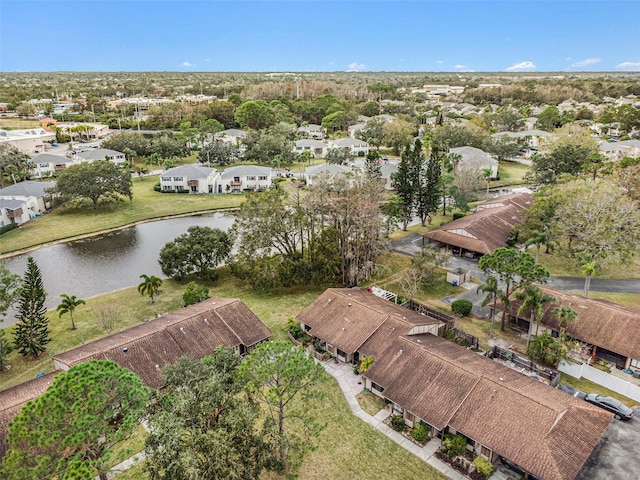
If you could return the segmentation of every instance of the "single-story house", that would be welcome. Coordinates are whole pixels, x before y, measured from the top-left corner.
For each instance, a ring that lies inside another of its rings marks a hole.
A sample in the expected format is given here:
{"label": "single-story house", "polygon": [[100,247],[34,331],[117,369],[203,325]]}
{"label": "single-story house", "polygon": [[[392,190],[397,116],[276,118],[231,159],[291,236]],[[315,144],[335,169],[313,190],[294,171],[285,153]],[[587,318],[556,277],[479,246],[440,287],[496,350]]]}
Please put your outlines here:
{"label": "single-story house", "polygon": [[494,198],[479,204],[473,213],[430,231],[421,235],[433,242],[437,242],[453,249],[457,254],[474,256],[493,253],[497,248],[508,246],[507,242],[510,238],[510,232],[512,227],[522,222],[522,211],[530,207],[534,199],[533,195],[526,193],[519,193]]}
{"label": "single-story house", "polygon": [[306,185],[309,186],[313,185],[314,178],[321,176],[333,177],[339,175],[345,175],[352,172],[353,170],[351,166],[341,165],[329,163],[324,163],[305,168],[305,177]]}
{"label": "single-story house", "polygon": [[356,138],[356,134],[365,128],[366,128],[366,124],[364,123],[359,123],[352,125],[348,126],[348,132],[350,137],[352,138]]}
{"label": "single-story house", "polygon": [[326,156],[328,148],[328,144],[322,141],[313,139],[303,139],[295,141],[293,152],[297,154],[301,154],[305,151],[309,151],[312,155],[313,158],[322,158]]}
{"label": "single-story house", "polygon": [[24,130],[0,130],[0,143],[6,143],[13,146],[23,153],[30,154],[45,152],[45,144],[56,141],[56,132],[51,132],[41,128],[35,128]]}
{"label": "single-story house", "polygon": [[55,172],[63,170],[76,162],[66,156],[46,153],[42,153],[36,155],[31,158],[33,165],[32,173],[34,178],[44,178],[53,176]]}
{"label": "single-story house", "polygon": [[307,138],[316,139],[324,139],[324,129],[320,125],[314,124],[309,124],[304,126],[300,126],[297,130],[299,134]]}
{"label": "single-story house", "polygon": [[489,169],[491,172],[490,178],[497,178],[499,162],[496,160],[489,154],[480,149],[468,146],[467,146],[450,149],[450,152],[461,156],[460,161],[458,165],[464,165],[479,171]]}
{"label": "single-story house", "polygon": [[29,401],[43,394],[52,383],[54,379],[61,371],[58,370],[38,377],[7,389],[0,392],[0,462],[7,449],[6,439],[8,423],[17,416],[23,406]]}
{"label": "single-story house", "polygon": [[502,136],[506,136],[514,140],[518,143],[527,147],[536,149],[539,148],[542,142],[547,141],[548,138],[554,135],[550,133],[542,130],[533,129],[517,132],[499,132],[492,135],[493,138],[498,138]]}
{"label": "single-story house", "polygon": [[[627,369],[631,368],[640,370],[640,311],[602,300],[589,299],[544,285],[538,287],[546,294],[555,298],[557,302],[544,304],[544,314],[540,321],[540,331],[549,330],[555,336],[559,336],[560,328],[558,320],[551,311],[558,306],[569,306],[578,312],[577,321],[568,325],[566,333],[571,337],[590,346],[592,354],[614,365],[619,369]],[[520,304],[519,300],[514,300],[511,306],[507,311],[510,323],[524,329],[530,329],[534,334],[536,326],[530,324],[530,312],[524,312],[520,315],[515,316]]]}
{"label": "single-story house", "polygon": [[341,139],[333,140],[329,141],[329,148],[336,148],[347,151],[352,155],[357,156],[367,156],[369,149],[368,143],[366,141],[353,138],[343,138]]}
{"label": "single-story house", "polygon": [[273,172],[271,168],[267,167],[248,165],[242,165],[233,167],[226,169],[221,173],[217,183],[217,193],[239,193],[251,191],[258,191],[270,188],[272,181]]}
{"label": "single-story house", "polygon": [[101,160],[109,160],[117,166],[121,166],[125,163],[126,159],[126,155],[124,153],[109,149],[98,148],[96,149],[92,149],[76,153],[75,156],[81,161],[89,162]]}
{"label": "single-story house", "polygon": [[237,129],[228,129],[217,133],[213,136],[215,140],[227,143],[232,143],[237,145],[241,143],[244,138],[247,134],[247,132],[243,130]]}
{"label": "single-story house", "polygon": [[[17,223],[18,218],[22,224],[25,218],[31,219],[47,211],[51,206],[52,195],[46,191],[56,185],[51,182],[24,181],[0,189],[0,200],[5,201],[14,201],[14,203],[5,203],[6,208],[12,209],[14,213],[14,221],[8,223]],[[22,210],[18,215],[17,208]],[[21,202],[20,206],[15,201]]]}
{"label": "single-story house", "polygon": [[640,140],[634,139],[629,139],[631,140],[626,140],[618,142],[618,144],[630,148],[629,156],[634,157],[640,157]]}
{"label": "single-story house", "polygon": [[176,362],[181,356],[187,354],[197,358],[202,358],[212,353],[215,348],[222,345],[233,348],[238,355],[249,354],[257,344],[268,339],[273,334],[248,307],[240,299],[212,298],[165,315],[98,340],[53,356],[54,366],[58,369],[65,371],[73,366],[85,361],[97,359],[111,360],[130,370],[140,377],[146,385],[156,389],[164,386],[160,370],[167,364]]}
{"label": "single-story house", "polygon": [[632,152],[632,148],[626,145],[621,142],[600,142],[598,145],[599,152],[610,160],[613,161],[618,161],[627,156],[631,156]]}
{"label": "single-story house", "polygon": [[216,184],[220,176],[216,169],[192,164],[171,168],[161,174],[160,182],[162,191],[182,191],[187,190],[191,193],[214,193]]}
{"label": "single-story house", "polygon": [[329,289],[295,317],[310,336],[339,360],[356,362],[370,356],[374,362],[363,375],[366,389],[385,400],[388,411],[401,415],[409,426],[421,422],[430,427],[429,436],[441,437],[448,433],[463,435],[467,441],[467,448],[493,462],[503,456],[545,480],[571,480],[575,478],[597,444],[612,418],[612,414],[568,395],[474,352],[435,335],[441,323],[437,318],[423,317],[415,312],[362,291],[347,289]]}

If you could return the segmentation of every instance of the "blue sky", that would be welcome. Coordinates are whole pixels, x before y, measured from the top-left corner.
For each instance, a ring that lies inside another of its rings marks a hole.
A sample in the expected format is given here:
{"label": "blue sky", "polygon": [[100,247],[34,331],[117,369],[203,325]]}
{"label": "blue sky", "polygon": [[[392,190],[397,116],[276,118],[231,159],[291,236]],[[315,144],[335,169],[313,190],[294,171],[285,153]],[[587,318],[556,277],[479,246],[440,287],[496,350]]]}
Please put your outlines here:
{"label": "blue sky", "polygon": [[294,0],[290,1],[94,0],[0,0],[0,71],[342,71],[346,70],[395,71],[640,71],[640,0],[622,1],[532,1],[520,0],[498,1],[403,1],[399,0],[323,1]]}

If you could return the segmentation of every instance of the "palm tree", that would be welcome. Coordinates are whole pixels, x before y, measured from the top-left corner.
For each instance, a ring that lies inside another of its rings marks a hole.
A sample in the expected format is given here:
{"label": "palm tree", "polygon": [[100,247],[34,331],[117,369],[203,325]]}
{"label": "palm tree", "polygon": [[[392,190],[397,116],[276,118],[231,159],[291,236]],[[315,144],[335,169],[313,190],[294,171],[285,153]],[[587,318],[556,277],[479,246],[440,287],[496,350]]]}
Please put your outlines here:
{"label": "palm tree", "polygon": [[490,338],[493,338],[494,332],[494,324],[496,312],[497,304],[497,298],[501,292],[500,288],[498,286],[498,281],[496,277],[489,275],[486,279],[485,283],[481,285],[477,288],[477,293],[483,292],[487,294],[483,300],[481,305],[484,307],[490,302],[493,301],[493,306],[491,319]]}
{"label": "palm tree", "polygon": [[542,244],[546,246],[546,252],[548,253],[552,243],[546,231],[533,230],[529,238],[525,244],[525,249],[532,245],[536,245],[536,251],[535,262],[539,264],[539,255]]}
{"label": "palm tree", "polygon": [[596,265],[594,260],[591,254],[586,253],[582,255],[581,264],[582,271],[585,276],[585,282],[583,296],[586,298],[588,298],[590,287],[591,277],[595,274],[596,270]]}
{"label": "palm tree", "polygon": [[74,313],[76,307],[80,305],[85,304],[85,301],[81,299],[77,299],[76,296],[70,296],[64,293],[60,295],[63,299],[60,305],[58,305],[57,310],[60,318],[63,314],[69,313],[71,318],[72,326],[72,330],[76,330],[73,313]]}
{"label": "palm tree", "polygon": [[556,319],[558,319],[560,327],[560,333],[563,338],[567,328],[569,324],[576,322],[578,318],[578,312],[574,309],[570,307],[565,305],[561,305],[553,309],[552,313]]}
{"label": "palm tree", "polygon": [[537,285],[529,284],[524,286],[522,290],[516,294],[516,298],[522,302],[517,311],[518,316],[527,311],[530,311],[530,322],[529,331],[527,339],[527,346],[529,345],[531,337],[531,324],[536,323],[536,337],[538,334],[539,323],[544,313],[543,308],[544,304],[550,302],[556,301],[555,297],[545,294]]}
{"label": "palm tree", "polygon": [[141,295],[147,294],[150,298],[150,303],[154,303],[154,298],[155,294],[159,292],[159,289],[162,284],[162,280],[154,275],[149,276],[145,274],[143,274],[139,277],[143,279],[143,282],[138,285],[138,290]]}

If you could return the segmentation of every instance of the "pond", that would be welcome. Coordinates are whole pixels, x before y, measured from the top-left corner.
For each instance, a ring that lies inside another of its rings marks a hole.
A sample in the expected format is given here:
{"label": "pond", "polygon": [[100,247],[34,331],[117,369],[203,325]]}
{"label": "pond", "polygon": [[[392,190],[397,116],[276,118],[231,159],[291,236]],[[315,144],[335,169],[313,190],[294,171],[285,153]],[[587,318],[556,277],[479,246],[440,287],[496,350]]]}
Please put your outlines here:
{"label": "pond", "polygon": [[[158,262],[160,251],[165,244],[186,232],[190,226],[206,226],[227,231],[233,224],[234,219],[231,214],[218,213],[206,215],[183,217],[156,221],[140,224],[107,234],[76,241],[41,248],[22,255],[2,260],[11,272],[23,276],[28,256],[32,256],[40,269],[47,294],[46,306],[50,309],[55,308],[59,305],[61,292],[83,299],[96,295],[140,284],[140,275],[144,274],[164,277]],[[4,322],[0,323],[0,328],[16,323],[13,312],[8,312]]]}

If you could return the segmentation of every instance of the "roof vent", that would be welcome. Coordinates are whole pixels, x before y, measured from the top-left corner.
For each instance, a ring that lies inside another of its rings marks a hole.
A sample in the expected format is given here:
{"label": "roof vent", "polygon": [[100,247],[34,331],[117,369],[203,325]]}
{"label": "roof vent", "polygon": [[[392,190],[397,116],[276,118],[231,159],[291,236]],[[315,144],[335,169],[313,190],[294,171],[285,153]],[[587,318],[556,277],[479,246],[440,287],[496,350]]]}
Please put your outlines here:
{"label": "roof vent", "polygon": [[350,303],[348,303],[348,306],[350,307],[353,305]]}
{"label": "roof vent", "polygon": [[155,364],[155,368],[158,369],[160,368],[159,364]]}
{"label": "roof vent", "polygon": [[124,347],[123,350],[124,353],[127,353],[128,352],[128,348],[126,347]]}
{"label": "roof vent", "polygon": [[216,302],[212,302],[212,305],[216,305]]}
{"label": "roof vent", "polygon": [[402,320],[406,320],[406,316],[401,317],[404,319]]}
{"label": "roof vent", "polygon": [[502,377],[499,377],[499,381],[503,382],[506,380]]}
{"label": "roof vent", "polygon": [[421,340],[419,339],[417,339],[417,343],[421,343]]}
{"label": "roof vent", "polygon": [[346,328],[344,327],[342,327],[342,331],[346,331]]}
{"label": "roof vent", "polygon": [[184,327],[180,327],[180,331],[183,332],[184,332]]}

